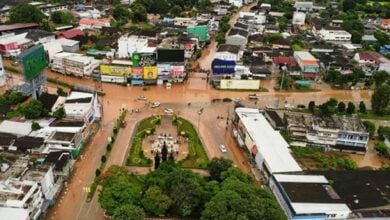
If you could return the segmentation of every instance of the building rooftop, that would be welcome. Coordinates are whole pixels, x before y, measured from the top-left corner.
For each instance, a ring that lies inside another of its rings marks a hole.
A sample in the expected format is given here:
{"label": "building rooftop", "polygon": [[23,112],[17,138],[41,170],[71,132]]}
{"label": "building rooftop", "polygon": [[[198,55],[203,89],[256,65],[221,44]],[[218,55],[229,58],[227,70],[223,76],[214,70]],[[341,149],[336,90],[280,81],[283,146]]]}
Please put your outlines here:
{"label": "building rooftop", "polygon": [[161,48],[157,49],[157,62],[180,62],[180,63],[184,62],[185,58],[184,57],[184,50],[182,49],[159,49]]}
{"label": "building rooftop", "polygon": [[299,57],[300,59],[305,60],[316,61],[316,59],[311,53],[304,51],[295,51],[294,54],[295,55]]}
{"label": "building rooftop", "polygon": [[0,133],[0,146],[10,146],[10,145],[17,137],[15,135],[7,133]]}
{"label": "building rooftop", "polygon": [[50,140],[67,141],[72,141],[75,135],[75,133],[67,132],[58,132],[58,131],[53,134],[53,135],[50,139]]}
{"label": "building rooftop", "polygon": [[340,116],[332,115],[334,116],[313,116],[313,125],[316,125],[323,128],[336,129],[350,131],[362,132],[366,132],[366,128],[365,127],[360,119],[356,117],[352,117]]}
{"label": "building rooftop", "polygon": [[0,25],[0,32],[11,31],[21,29],[34,28],[40,26],[36,23],[13,23],[15,24],[5,25]]}
{"label": "building rooftop", "polygon": [[389,203],[390,199],[390,178],[389,171],[373,171],[370,170],[366,171],[313,171],[309,173],[324,175],[328,180],[332,182],[332,187],[336,190],[338,194],[347,204],[352,210],[375,209],[384,209],[389,211],[390,207]]}
{"label": "building rooftop", "polygon": [[283,120],[282,119],[276,111],[268,110],[265,111],[265,112],[275,123],[276,127],[280,127],[284,126]]}
{"label": "building rooftop", "polygon": [[15,140],[13,146],[15,146],[19,149],[24,150],[28,149],[37,148],[41,147],[44,143],[44,139],[40,137],[36,137],[24,136]]}
{"label": "building rooftop", "polygon": [[341,211],[350,212],[350,210],[343,200],[337,193],[332,186],[324,176],[316,175],[292,175],[276,174],[272,177],[276,180],[279,189],[287,198],[295,214],[320,213],[327,213],[330,211]]}
{"label": "building rooftop", "polygon": [[49,127],[83,127],[85,123],[84,121],[65,120],[57,120],[59,121],[55,121],[49,125],[51,126]]}
{"label": "building rooftop", "polygon": [[257,109],[245,108],[236,108],[235,110],[240,119],[246,128],[251,138],[254,142],[256,144],[257,150],[264,157],[265,163],[270,173],[291,172],[298,172],[302,170],[298,164],[292,156],[289,150],[289,145],[284,139],[279,132],[274,130],[262,114]]}
{"label": "building rooftop", "polygon": [[228,36],[239,35],[243,37],[247,38],[249,34],[249,32],[241,29],[232,28],[229,33]]}
{"label": "building rooftop", "polygon": [[27,33],[26,38],[30,39],[34,41],[39,41],[41,37],[42,38],[56,35],[54,33],[39,29],[31,29],[27,31]]}
{"label": "building rooftop", "polygon": [[44,109],[49,110],[47,111],[51,112],[52,108],[56,102],[58,98],[58,95],[51,94],[47,93],[43,93],[39,96],[38,100],[43,104]]}
{"label": "building rooftop", "polygon": [[21,219],[19,220],[25,219],[29,219],[29,214],[27,209],[20,208],[16,208],[0,207],[0,212],[3,219]]}
{"label": "building rooftop", "polygon": [[23,136],[27,135],[32,131],[31,126],[32,123],[28,121],[23,122],[15,121],[5,120],[0,123],[0,132],[13,134],[17,136]]}
{"label": "building rooftop", "polygon": [[218,47],[217,52],[228,52],[236,54],[238,54],[240,50],[240,46],[227,44],[222,44]]}

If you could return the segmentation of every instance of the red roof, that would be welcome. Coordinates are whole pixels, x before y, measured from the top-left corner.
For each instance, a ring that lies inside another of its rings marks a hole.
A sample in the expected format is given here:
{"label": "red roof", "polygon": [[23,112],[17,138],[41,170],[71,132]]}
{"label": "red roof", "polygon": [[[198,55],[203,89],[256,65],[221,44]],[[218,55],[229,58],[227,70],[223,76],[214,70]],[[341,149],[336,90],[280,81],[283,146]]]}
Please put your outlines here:
{"label": "red roof", "polygon": [[376,52],[370,51],[366,51],[364,52],[360,52],[359,55],[359,59],[362,60],[371,60],[376,62],[377,63],[381,63],[381,61],[383,58],[383,56]]}
{"label": "red roof", "polygon": [[277,57],[273,57],[272,60],[274,64],[286,64],[288,66],[297,66],[297,64],[294,58],[292,57],[279,56]]}
{"label": "red roof", "polygon": [[85,33],[81,30],[77,28],[73,29],[57,33],[57,37],[60,38],[65,38],[69,39],[77,36],[85,36]]}

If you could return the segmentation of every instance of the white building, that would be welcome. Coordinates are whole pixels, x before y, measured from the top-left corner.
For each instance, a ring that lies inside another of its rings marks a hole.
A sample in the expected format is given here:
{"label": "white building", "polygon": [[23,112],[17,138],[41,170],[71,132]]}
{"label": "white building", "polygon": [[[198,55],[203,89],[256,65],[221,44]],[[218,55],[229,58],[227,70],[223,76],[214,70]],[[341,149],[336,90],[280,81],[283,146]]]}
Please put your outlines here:
{"label": "white building", "polygon": [[229,3],[234,6],[240,8],[243,6],[243,0],[229,0]]}
{"label": "white building", "polygon": [[117,54],[119,58],[127,58],[131,57],[134,52],[143,50],[144,49],[148,47],[148,38],[139,36],[132,35],[130,36],[122,36],[122,37],[118,39],[118,50]]}
{"label": "white building", "polygon": [[196,26],[198,24],[197,20],[193,19],[194,18],[179,17],[175,17],[173,20],[173,24],[176,26],[181,26],[185,27]]}
{"label": "white building", "polygon": [[344,30],[339,30],[333,29],[335,30],[327,29],[321,29],[319,32],[319,37],[324,40],[327,41],[350,41],[352,36],[350,33]]}
{"label": "white building", "polygon": [[[41,214],[43,202],[43,194],[41,188],[37,182],[26,180],[20,180],[17,178],[9,178],[0,182],[0,207],[14,208],[19,209],[24,209],[28,211],[30,219],[37,220]],[[5,216],[1,215],[2,219]]]}
{"label": "white building", "polygon": [[56,40],[55,41],[51,41],[43,44],[44,50],[45,50],[47,54],[49,59],[49,63],[52,63],[54,58],[54,55],[59,54],[57,53],[63,52],[63,49],[60,42]]}
{"label": "white building", "polygon": [[0,213],[2,218],[7,219],[28,220],[30,220],[29,214],[27,210],[22,208],[16,208],[0,207]]}
{"label": "white building", "polygon": [[246,108],[235,108],[235,115],[233,121],[233,134],[236,138],[239,145],[247,150],[255,160],[257,166],[266,176],[270,176],[275,173],[298,172],[302,171],[302,170],[289,151],[289,145],[284,139],[278,131],[274,130],[262,113],[260,113],[258,109]]}
{"label": "white building", "polygon": [[86,56],[82,54],[62,52],[63,53],[58,53],[54,55],[53,60],[51,64],[51,70],[65,74],[67,74],[82,77],[91,75],[94,69],[98,68],[101,62],[100,60],[97,60],[92,57]]}
{"label": "white building", "polygon": [[219,46],[216,53],[215,54],[214,58],[216,59],[225,60],[230,60],[239,61],[241,57],[240,51],[240,46],[234,45],[223,44]]}
{"label": "white building", "polygon": [[333,188],[331,183],[323,176],[317,175],[302,175],[280,174],[274,174],[269,183],[269,186],[274,195],[289,219],[291,220],[296,219],[346,219],[352,211],[349,208]]}
{"label": "white building", "polygon": [[71,118],[75,119],[82,120],[85,122],[90,123],[97,119],[101,117],[99,101],[98,100],[97,94],[88,93],[84,92],[79,92],[73,91],[67,98],[64,104],[64,109],[68,118]]}
{"label": "white building", "polygon": [[75,132],[67,132],[55,131],[46,139],[45,144],[46,142],[46,148],[45,153],[48,153],[52,151],[69,151],[69,152],[78,147],[82,139],[81,136],[81,131]]}
{"label": "white building", "polygon": [[293,25],[304,25],[305,23],[306,14],[302,12],[294,12],[292,22]]}

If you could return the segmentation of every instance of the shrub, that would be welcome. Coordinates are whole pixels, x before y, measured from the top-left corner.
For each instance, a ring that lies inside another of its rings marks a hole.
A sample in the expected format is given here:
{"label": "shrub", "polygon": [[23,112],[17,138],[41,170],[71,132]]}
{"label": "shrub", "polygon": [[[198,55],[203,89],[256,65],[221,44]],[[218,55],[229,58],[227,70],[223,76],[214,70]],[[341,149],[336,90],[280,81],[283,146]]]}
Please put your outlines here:
{"label": "shrub", "polygon": [[374,148],[379,153],[383,155],[387,154],[388,147],[387,146],[384,142],[380,142],[376,144]]}
{"label": "shrub", "polygon": [[101,162],[103,163],[107,162],[105,161],[107,160],[105,155],[104,154],[101,158]]}
{"label": "shrub", "polygon": [[36,122],[32,122],[31,129],[34,131],[38,130],[42,127]]}
{"label": "shrub", "polygon": [[98,169],[96,169],[95,173],[96,177],[99,177],[101,173],[101,171],[98,167]]}
{"label": "shrub", "polygon": [[107,151],[111,151],[112,147],[110,143],[108,145],[107,143],[106,149]]}

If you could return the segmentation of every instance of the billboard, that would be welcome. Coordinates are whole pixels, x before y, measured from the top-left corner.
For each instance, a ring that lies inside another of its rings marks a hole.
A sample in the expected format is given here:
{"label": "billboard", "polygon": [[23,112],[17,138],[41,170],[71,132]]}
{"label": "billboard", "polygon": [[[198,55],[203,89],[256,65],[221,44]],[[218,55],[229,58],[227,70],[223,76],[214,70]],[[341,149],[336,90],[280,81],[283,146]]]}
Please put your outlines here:
{"label": "billboard", "polygon": [[105,65],[100,65],[100,72],[102,75],[119,76],[123,76],[128,75],[132,73],[130,67],[123,66]]}
{"label": "billboard", "polygon": [[183,76],[185,74],[184,71],[184,66],[171,66],[171,73],[172,77]]}
{"label": "billboard", "polygon": [[260,80],[229,80],[225,79],[220,81],[220,88],[223,89],[241,89],[246,90],[244,89],[251,90],[256,90],[260,88]]}
{"label": "billboard", "polygon": [[27,50],[22,54],[20,56],[22,62],[23,68],[23,73],[26,80],[29,80],[35,77],[39,74],[45,69],[48,64],[46,54],[42,45],[37,45]]}
{"label": "billboard", "polygon": [[170,76],[171,74],[171,65],[169,64],[159,64],[157,65],[158,71],[158,76]]}
{"label": "billboard", "polygon": [[133,67],[137,67],[142,66],[140,67],[156,66],[157,62],[156,61],[156,54],[154,53],[133,53],[132,57],[132,61]]}
{"label": "billboard", "polygon": [[157,79],[157,67],[144,67],[144,79]]}
{"label": "billboard", "polygon": [[135,75],[142,76],[143,78],[144,74],[144,68],[142,67],[133,67],[132,70],[132,74]]}
{"label": "billboard", "polygon": [[235,73],[235,70],[236,62],[231,60],[226,60],[214,59],[212,63],[212,68],[213,74],[231,74]]}

